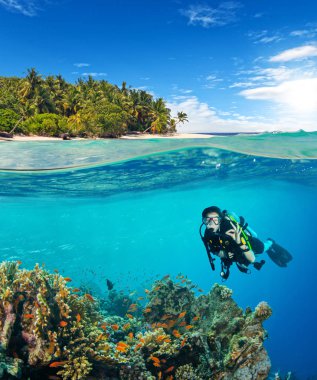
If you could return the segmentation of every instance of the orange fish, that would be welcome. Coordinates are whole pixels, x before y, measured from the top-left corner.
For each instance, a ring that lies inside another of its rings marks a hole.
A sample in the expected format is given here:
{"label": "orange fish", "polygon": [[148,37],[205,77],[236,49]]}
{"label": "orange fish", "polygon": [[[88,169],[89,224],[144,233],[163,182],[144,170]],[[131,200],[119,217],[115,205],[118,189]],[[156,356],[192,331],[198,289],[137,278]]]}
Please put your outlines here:
{"label": "orange fish", "polygon": [[176,330],[173,330],[172,334],[177,338],[180,338],[181,336],[181,335],[178,330],[174,329]]}
{"label": "orange fish", "polygon": [[138,300],[143,300],[145,298],[141,296],[136,299]]}
{"label": "orange fish", "polygon": [[115,324],[111,325],[111,328],[115,331],[117,331],[119,329],[119,325],[118,324]]}
{"label": "orange fish", "polygon": [[161,367],[160,363],[155,362],[154,361],[153,366],[157,367]]}
{"label": "orange fish", "polygon": [[29,319],[33,319],[34,318],[34,314],[24,314],[24,318]]}
{"label": "orange fish", "polygon": [[128,337],[132,339],[134,335],[133,334],[131,331],[128,335]]}
{"label": "orange fish", "polygon": [[150,290],[146,289],[145,288],[145,292],[146,294],[150,293]]}
{"label": "orange fish", "polygon": [[80,322],[81,320],[81,315],[79,314],[77,314],[76,317],[77,322]]}
{"label": "orange fish", "polygon": [[53,367],[53,368],[65,365],[67,362],[68,361],[54,361],[56,362],[52,362],[49,366],[49,367]]}
{"label": "orange fish", "polygon": [[117,346],[119,346],[127,348],[130,347],[124,342],[121,341],[117,343]]}
{"label": "orange fish", "polygon": [[92,302],[94,302],[95,301],[93,297],[89,294],[85,294],[86,299],[87,299]]}
{"label": "orange fish", "polygon": [[64,281],[69,282],[71,282],[73,280],[69,277],[64,277]]}
{"label": "orange fish", "polygon": [[162,286],[156,286],[154,289],[154,291],[158,291],[161,287]]}
{"label": "orange fish", "polygon": [[184,283],[188,280],[184,279],[180,282],[183,283]]}
{"label": "orange fish", "polygon": [[129,314],[126,314],[126,315],[129,319],[133,319],[134,318],[133,315]]}
{"label": "orange fish", "polygon": [[163,340],[165,341],[163,342],[170,343],[171,343],[171,339],[167,338]]}
{"label": "orange fish", "polygon": [[60,321],[59,325],[60,327],[64,327],[67,326],[68,323],[65,321]]}
{"label": "orange fish", "polygon": [[182,312],[181,312],[178,317],[178,318],[182,318],[186,315],[186,311]]}
{"label": "orange fish", "polygon": [[173,371],[175,367],[174,366],[170,366],[166,371],[165,369],[165,373],[168,373]]}
{"label": "orange fish", "polygon": [[135,352],[142,347],[142,344],[140,343],[136,345],[134,349]]}
{"label": "orange fish", "polygon": [[193,328],[193,326],[191,325],[187,325],[185,328],[188,330]]}
{"label": "orange fish", "polygon": [[184,338],[181,343],[181,347],[183,347],[185,344],[187,340],[187,338]]}
{"label": "orange fish", "polygon": [[104,330],[106,330],[106,325],[107,327],[106,323],[103,323],[100,327]]}
{"label": "orange fish", "polygon": [[75,292],[80,292],[80,288],[73,288],[72,291]]}
{"label": "orange fish", "polygon": [[21,260],[17,260],[17,264],[20,265],[22,264],[22,261]]}
{"label": "orange fish", "polygon": [[138,306],[135,302],[134,304],[132,304],[128,307],[130,308],[134,308]]}
{"label": "orange fish", "polygon": [[195,316],[194,318],[193,316],[193,321],[196,321],[200,319],[200,316]]}
{"label": "orange fish", "polygon": [[179,322],[179,326],[185,326],[186,324],[186,322],[184,321],[180,323]]}
{"label": "orange fish", "polygon": [[154,356],[150,356],[150,358],[153,362],[160,363],[160,359]]}
{"label": "orange fish", "polygon": [[146,308],[145,310],[144,308],[144,313],[149,313],[153,310],[150,308]]}
{"label": "orange fish", "polygon": [[156,337],[156,341],[159,343],[163,341],[166,337],[166,335],[159,335]]}
{"label": "orange fish", "polygon": [[123,325],[123,330],[127,330],[131,325],[130,323],[127,323]]}

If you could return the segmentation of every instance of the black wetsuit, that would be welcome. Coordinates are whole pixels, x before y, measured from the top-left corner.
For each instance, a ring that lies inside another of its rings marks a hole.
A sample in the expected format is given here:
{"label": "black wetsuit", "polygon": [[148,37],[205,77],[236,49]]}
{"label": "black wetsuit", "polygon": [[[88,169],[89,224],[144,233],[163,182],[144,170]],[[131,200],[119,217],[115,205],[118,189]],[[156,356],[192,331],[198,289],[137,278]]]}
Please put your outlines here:
{"label": "black wetsuit", "polygon": [[[226,254],[224,258],[221,258],[223,262],[227,265],[233,262],[237,262],[246,265],[251,264],[246,258],[241,247],[239,245],[232,237],[226,234],[227,231],[232,230],[232,226],[231,223],[238,224],[230,220],[226,217],[221,219],[219,231],[213,233],[212,229],[208,229],[206,228],[203,239],[205,244],[209,251],[218,256],[220,251],[224,251]],[[262,241],[255,237],[253,237],[247,232],[249,242],[251,246],[254,253],[257,254],[263,253],[264,249],[264,245]],[[230,252],[234,253],[234,257],[231,260],[228,256],[229,251]]]}

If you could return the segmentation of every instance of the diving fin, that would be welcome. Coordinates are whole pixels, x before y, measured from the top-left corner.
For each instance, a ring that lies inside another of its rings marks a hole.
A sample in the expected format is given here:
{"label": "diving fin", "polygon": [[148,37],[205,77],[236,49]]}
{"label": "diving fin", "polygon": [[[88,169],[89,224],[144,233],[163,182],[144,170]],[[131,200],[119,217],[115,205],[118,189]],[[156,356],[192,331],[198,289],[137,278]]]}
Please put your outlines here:
{"label": "diving fin", "polygon": [[281,267],[287,267],[287,265],[292,259],[293,258],[291,254],[284,248],[279,245],[272,239],[267,239],[272,241],[272,245],[271,246],[267,251],[267,253],[271,260],[276,264]]}

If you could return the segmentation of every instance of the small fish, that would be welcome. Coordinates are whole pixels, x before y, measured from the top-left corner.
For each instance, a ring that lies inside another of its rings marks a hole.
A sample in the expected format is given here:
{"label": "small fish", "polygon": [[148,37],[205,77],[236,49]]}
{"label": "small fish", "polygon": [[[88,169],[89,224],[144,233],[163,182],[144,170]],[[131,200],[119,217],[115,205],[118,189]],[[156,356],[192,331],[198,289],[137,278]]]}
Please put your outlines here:
{"label": "small fish", "polygon": [[49,375],[48,378],[50,380],[60,380],[61,378],[57,376],[53,375]]}
{"label": "small fish", "polygon": [[146,289],[145,289],[145,293],[148,294],[150,293],[150,290]]}
{"label": "small fish", "polygon": [[202,292],[204,291],[200,288],[196,289],[200,292]]}
{"label": "small fish", "polygon": [[158,374],[157,378],[159,379],[157,380],[161,380],[162,378],[162,374],[161,370]]}
{"label": "small fish", "polygon": [[17,264],[20,265],[22,264],[22,261],[21,260],[17,260]]}
{"label": "small fish", "polygon": [[118,346],[127,347],[125,348],[129,347],[125,342],[121,341],[120,341],[117,343]]}
{"label": "small fish", "polygon": [[54,361],[56,362],[51,362],[53,363],[49,364],[49,367],[56,368],[54,367],[59,367],[64,365],[68,362],[66,361]]}
{"label": "small fish", "polygon": [[65,321],[60,321],[59,326],[61,327],[65,327],[69,324]]}
{"label": "small fish", "polygon": [[59,270],[58,269],[54,269],[55,274],[56,273],[59,273]]}
{"label": "small fish", "polygon": [[187,340],[187,338],[183,339],[181,343],[181,346],[182,348],[185,344]]}
{"label": "small fish", "polygon": [[79,314],[77,314],[76,317],[77,322],[80,322],[81,320],[81,315]]}
{"label": "small fish", "polygon": [[128,337],[132,339],[134,336],[132,332],[131,331],[128,335]]}
{"label": "small fish", "polygon": [[179,326],[183,326],[181,327],[186,326],[186,322],[184,321],[180,323],[179,322]]}
{"label": "small fish", "polygon": [[131,297],[136,294],[136,290],[134,291],[133,291],[128,295]]}
{"label": "small fish", "polygon": [[154,291],[158,291],[161,287],[162,286],[156,286],[154,289]]}
{"label": "small fish", "polygon": [[193,326],[191,325],[187,325],[185,328],[188,330],[193,328]]}
{"label": "small fish", "polygon": [[141,296],[136,299],[138,300],[143,300],[145,298]]}
{"label": "small fish", "polygon": [[145,313],[149,313],[153,310],[150,308],[146,308],[146,310],[145,308],[143,312]]}
{"label": "small fish", "polygon": [[193,321],[196,321],[200,319],[200,316],[195,316],[194,318],[193,316]]}
{"label": "small fish", "polygon": [[181,312],[178,317],[179,319],[182,318],[186,315],[186,311],[182,312]]}
{"label": "small fish", "polygon": [[165,370],[165,373],[168,373],[173,371],[175,367],[173,366],[171,366]]}
{"label": "small fish", "polygon": [[64,277],[64,281],[69,282],[71,282],[73,280],[69,277]]}
{"label": "small fish", "polygon": [[114,324],[110,326],[112,327],[111,328],[115,331],[119,330],[119,325],[118,324]]}
{"label": "small fish", "polygon": [[164,338],[164,342],[169,343],[171,343],[171,339],[170,338],[166,338],[165,340]]}
{"label": "small fish", "polygon": [[164,276],[163,279],[164,280],[166,280],[170,278],[170,275],[168,274]]}
{"label": "small fish", "polygon": [[75,292],[80,292],[81,291],[80,288],[72,288],[72,291]]}
{"label": "small fish", "polygon": [[109,291],[113,289],[114,285],[113,282],[112,282],[108,279],[106,279],[106,281],[107,287]]}
{"label": "small fish", "polygon": [[94,302],[95,301],[93,297],[89,294],[85,294],[85,298],[89,300],[90,302]]}
{"label": "small fish", "polygon": [[159,335],[156,337],[156,341],[159,343],[161,343],[166,337],[166,335]]}
{"label": "small fish", "polygon": [[153,366],[157,367],[161,367],[161,364],[156,362],[155,363],[154,361]]}
{"label": "small fish", "polygon": [[181,335],[178,330],[174,329],[172,333],[176,338],[180,338],[181,336]]}
{"label": "small fish", "polygon": [[24,318],[29,319],[33,319],[34,318],[34,314],[24,314]]}
{"label": "small fish", "polygon": [[104,330],[106,330],[106,325],[107,327],[106,323],[103,323],[100,327]]}
{"label": "small fish", "polygon": [[154,356],[150,356],[150,358],[153,362],[160,363],[160,359]]}
{"label": "small fish", "polygon": [[128,328],[132,325],[129,323],[127,323],[123,325],[123,330],[125,330],[130,329]]}
{"label": "small fish", "polygon": [[128,313],[126,314],[127,318],[132,319],[134,318],[134,316]]}

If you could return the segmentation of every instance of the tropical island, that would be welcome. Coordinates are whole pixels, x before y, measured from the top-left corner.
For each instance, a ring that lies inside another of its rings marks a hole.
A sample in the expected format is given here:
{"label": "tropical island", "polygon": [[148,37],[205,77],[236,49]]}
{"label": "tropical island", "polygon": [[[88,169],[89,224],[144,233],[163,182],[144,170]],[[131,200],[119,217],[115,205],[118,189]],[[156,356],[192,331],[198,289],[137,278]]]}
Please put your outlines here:
{"label": "tropical island", "polygon": [[14,77],[0,77],[0,131],[4,137],[10,137],[14,134],[33,135],[53,137],[116,138],[128,133],[152,133],[165,135],[176,132],[176,125],[188,121],[186,113],[179,111],[176,117],[171,117],[171,111],[166,105],[166,101],[162,98],[155,99],[151,94],[143,90],[127,87],[126,81],[119,87],[104,80],[96,80],[89,76],[86,80],[79,78],[75,84],[69,83],[60,75],[52,75],[44,77],[31,67],[24,78]]}

